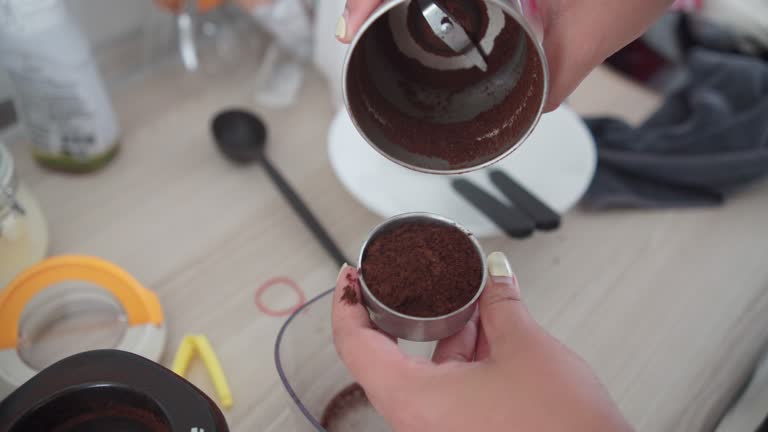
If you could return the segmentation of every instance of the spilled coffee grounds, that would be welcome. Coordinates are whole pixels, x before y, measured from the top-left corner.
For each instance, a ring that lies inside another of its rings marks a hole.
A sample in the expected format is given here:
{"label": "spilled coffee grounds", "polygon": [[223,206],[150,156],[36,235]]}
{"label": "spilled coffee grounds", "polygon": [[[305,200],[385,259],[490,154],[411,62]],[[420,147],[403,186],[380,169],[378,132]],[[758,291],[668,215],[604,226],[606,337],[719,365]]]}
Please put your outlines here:
{"label": "spilled coffee grounds", "polygon": [[454,227],[435,223],[422,222],[405,224],[378,235],[367,247],[362,260],[361,271],[366,284],[373,295],[385,305],[403,314],[416,317],[436,317],[456,311],[471,301],[480,287],[483,275],[482,261],[470,238],[462,231]]}
{"label": "spilled coffee grounds", "polygon": [[348,273],[346,276],[346,284],[343,288],[343,293],[340,300],[348,305],[355,305],[359,303],[357,292],[359,284],[359,282],[357,278],[351,274]]}

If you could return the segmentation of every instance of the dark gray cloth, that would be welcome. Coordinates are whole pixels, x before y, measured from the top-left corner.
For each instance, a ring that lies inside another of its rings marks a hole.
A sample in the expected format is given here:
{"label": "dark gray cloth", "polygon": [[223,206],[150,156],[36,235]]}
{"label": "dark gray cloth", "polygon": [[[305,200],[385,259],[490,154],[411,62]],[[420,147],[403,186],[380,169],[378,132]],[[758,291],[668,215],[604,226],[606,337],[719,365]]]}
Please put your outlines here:
{"label": "dark gray cloth", "polygon": [[721,204],[728,194],[768,174],[768,63],[755,58],[696,49],[689,58],[689,78],[686,84],[669,95],[659,110],[636,129],[619,120],[604,117],[586,120],[598,144],[598,166],[596,175],[584,199],[585,205],[595,208],[626,207],[689,207]]}

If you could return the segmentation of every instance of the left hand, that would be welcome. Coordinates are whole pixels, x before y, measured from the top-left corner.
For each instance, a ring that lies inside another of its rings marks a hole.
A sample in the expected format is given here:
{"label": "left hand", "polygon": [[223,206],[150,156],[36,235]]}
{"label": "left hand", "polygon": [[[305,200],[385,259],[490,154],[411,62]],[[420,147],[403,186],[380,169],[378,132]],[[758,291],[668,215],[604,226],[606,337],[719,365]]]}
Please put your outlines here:
{"label": "left hand", "polygon": [[479,311],[460,333],[439,342],[431,360],[410,358],[401,352],[393,339],[374,328],[363,304],[349,304],[342,299],[348,276],[357,278],[357,269],[348,266],[342,267],[334,296],[332,317],[334,341],[340,356],[373,405],[396,432],[438,431],[442,432],[465,431],[501,432],[516,431],[623,432],[631,429],[587,364],[538,325],[529,314],[521,300],[519,286],[503,254],[495,253],[489,257],[491,278],[479,301]]}

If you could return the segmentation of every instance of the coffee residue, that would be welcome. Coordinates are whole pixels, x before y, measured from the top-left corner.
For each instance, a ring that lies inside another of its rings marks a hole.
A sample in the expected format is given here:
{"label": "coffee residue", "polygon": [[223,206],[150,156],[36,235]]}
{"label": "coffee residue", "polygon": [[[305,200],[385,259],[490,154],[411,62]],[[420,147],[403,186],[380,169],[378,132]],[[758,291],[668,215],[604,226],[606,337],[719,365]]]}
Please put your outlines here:
{"label": "coffee residue", "polygon": [[348,416],[355,411],[368,407],[370,403],[362,387],[358,383],[353,383],[339,392],[327,405],[322,415],[321,422],[322,427],[328,431],[333,432],[339,429],[344,417]]}
{"label": "coffee residue", "polygon": [[449,225],[419,222],[405,224],[377,236],[368,246],[362,260],[361,271],[367,287],[376,298],[388,307],[407,315],[417,317],[436,317],[456,311],[471,301],[480,287],[483,275],[482,261],[472,241],[463,231]]}
{"label": "coffee residue", "polygon": [[[403,97],[420,110],[423,115],[407,115],[391,102],[377,87],[372,77],[372,66],[362,49],[356,50],[350,60],[350,69],[356,72],[349,76],[347,92],[352,113],[369,113],[359,117],[370,117],[388,141],[410,153],[445,161],[451,168],[458,169],[471,166],[479,161],[491,159],[502,154],[510,144],[519,141],[528,130],[536,116],[544,93],[544,68],[540,61],[535,43],[528,39],[512,17],[505,16],[504,27],[495,39],[493,49],[486,58],[488,69],[486,73],[475,67],[457,70],[438,70],[427,67],[420,62],[404,55],[394,41],[388,19],[377,20],[360,43],[375,46],[377,55],[385,57],[388,63],[395,65],[398,75],[394,78],[400,83],[409,83],[403,92]],[[452,122],[437,122],[431,119],[444,109],[447,100],[477,82],[490,79],[513,58],[521,37],[525,37],[525,58],[520,80],[500,103],[468,120]],[[458,20],[469,27],[472,39],[482,36],[487,27],[485,6],[479,16],[461,12],[461,4],[471,5],[475,2],[444,1],[443,5],[456,15]],[[408,31],[423,47],[430,46],[429,52],[437,52],[441,47],[424,36],[431,34],[420,27],[423,17],[418,23],[410,22]],[[446,100],[435,100],[432,107],[425,106],[428,102],[418,97],[420,92],[414,90],[418,86],[444,92]],[[409,17],[419,11],[409,10]],[[478,8],[465,8],[470,11]]]}
{"label": "coffee residue", "polygon": [[359,303],[357,292],[359,288],[359,283],[358,279],[351,274],[347,274],[346,277],[347,284],[343,288],[343,293],[340,300],[348,305],[355,305]]}

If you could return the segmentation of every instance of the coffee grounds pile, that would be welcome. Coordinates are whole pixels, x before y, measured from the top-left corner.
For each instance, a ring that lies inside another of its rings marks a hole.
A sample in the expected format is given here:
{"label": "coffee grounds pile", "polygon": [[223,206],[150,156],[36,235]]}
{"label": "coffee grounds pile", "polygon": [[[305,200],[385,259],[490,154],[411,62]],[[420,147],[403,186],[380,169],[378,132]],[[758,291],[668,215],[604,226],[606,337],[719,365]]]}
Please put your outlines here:
{"label": "coffee grounds pile", "polygon": [[479,289],[483,275],[482,262],[470,238],[457,228],[441,224],[422,222],[405,224],[377,236],[367,247],[362,260],[361,271],[366,284],[373,295],[385,305],[403,314],[416,317],[437,317],[456,311],[471,301]]}
{"label": "coffee grounds pile", "polygon": [[327,405],[322,415],[321,422],[321,426],[328,431],[331,432],[342,429],[342,425],[346,423],[344,417],[350,416],[356,412],[369,407],[370,403],[362,387],[358,384],[354,383],[340,391]]}
{"label": "coffee grounds pile", "polygon": [[359,285],[358,279],[351,274],[349,272],[346,276],[346,284],[343,288],[343,293],[340,300],[348,305],[355,305],[359,303],[359,301],[357,293]]}

